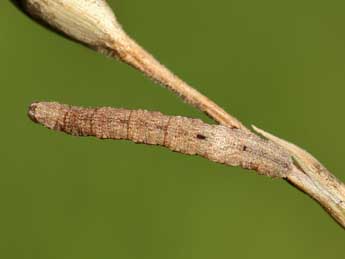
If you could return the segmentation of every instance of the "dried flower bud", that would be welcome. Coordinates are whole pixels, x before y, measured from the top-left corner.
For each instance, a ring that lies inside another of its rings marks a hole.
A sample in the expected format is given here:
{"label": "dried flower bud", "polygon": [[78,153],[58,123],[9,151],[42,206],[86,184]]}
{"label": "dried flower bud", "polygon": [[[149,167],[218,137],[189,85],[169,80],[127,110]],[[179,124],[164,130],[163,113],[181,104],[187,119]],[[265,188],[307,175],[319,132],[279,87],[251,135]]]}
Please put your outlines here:
{"label": "dried flower bud", "polygon": [[52,28],[63,33],[69,37],[95,49],[106,47],[110,47],[114,41],[121,40],[125,35],[112,10],[104,0],[36,0],[21,0],[21,6],[29,15]]}

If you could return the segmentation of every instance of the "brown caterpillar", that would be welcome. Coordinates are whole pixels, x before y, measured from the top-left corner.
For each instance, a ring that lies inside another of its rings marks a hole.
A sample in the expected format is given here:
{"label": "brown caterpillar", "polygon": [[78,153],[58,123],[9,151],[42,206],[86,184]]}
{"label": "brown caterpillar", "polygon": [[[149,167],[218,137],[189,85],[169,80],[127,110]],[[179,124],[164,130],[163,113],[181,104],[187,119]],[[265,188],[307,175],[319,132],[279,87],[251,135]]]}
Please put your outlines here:
{"label": "brown caterpillar", "polygon": [[54,102],[36,102],[31,104],[28,113],[29,117],[35,122],[54,130],[77,136],[94,136],[101,139],[118,139],[129,140],[140,143],[163,146],[171,150],[185,154],[201,156],[212,161],[232,166],[240,166],[246,169],[253,169],[266,176],[281,178],[286,177],[292,168],[292,160],[289,154],[276,144],[240,129],[234,129],[224,126],[206,124],[200,120],[178,116],[166,116],[159,112],[152,112],[144,110],[131,110],[106,107],[96,108],[85,108],[61,104]]}

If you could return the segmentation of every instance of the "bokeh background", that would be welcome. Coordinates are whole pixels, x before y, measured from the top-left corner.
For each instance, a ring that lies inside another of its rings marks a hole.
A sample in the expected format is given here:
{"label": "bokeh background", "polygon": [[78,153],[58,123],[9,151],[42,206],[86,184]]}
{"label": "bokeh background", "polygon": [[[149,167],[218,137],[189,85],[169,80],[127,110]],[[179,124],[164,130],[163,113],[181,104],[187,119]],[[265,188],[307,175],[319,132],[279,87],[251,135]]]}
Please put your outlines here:
{"label": "bokeh background", "polygon": [[[183,103],[175,96],[127,66],[111,60],[63,38],[39,26],[20,13],[9,1],[0,1],[0,82],[1,88],[0,209],[0,258],[61,258],[65,259],[122,258],[185,258],[205,259],[218,258],[343,258],[345,251],[345,232],[312,200],[283,181],[269,179],[241,169],[215,164],[201,158],[184,156],[162,148],[135,144],[124,141],[102,141],[92,138],[78,138],[50,131],[31,122],[26,115],[28,105],[34,100],[52,100],[70,104],[88,106],[108,106],[157,110],[168,114],[198,117],[210,122],[204,115]],[[345,181],[344,158],[345,137],[344,108],[345,60],[344,1],[298,0],[283,1],[265,0],[244,0],[211,1],[189,0],[161,1],[111,0],[110,3],[127,32],[171,69],[248,125],[254,124],[296,143],[310,151],[341,179]]]}

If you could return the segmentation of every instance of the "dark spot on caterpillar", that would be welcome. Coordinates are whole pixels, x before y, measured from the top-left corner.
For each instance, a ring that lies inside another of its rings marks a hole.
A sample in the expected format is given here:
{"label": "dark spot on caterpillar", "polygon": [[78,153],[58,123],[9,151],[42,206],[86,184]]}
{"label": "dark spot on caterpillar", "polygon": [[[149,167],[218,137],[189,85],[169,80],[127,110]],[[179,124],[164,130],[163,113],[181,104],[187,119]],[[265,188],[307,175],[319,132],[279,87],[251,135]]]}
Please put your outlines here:
{"label": "dark spot on caterpillar", "polygon": [[206,136],[205,136],[201,134],[197,134],[197,138],[201,140],[206,140]]}
{"label": "dark spot on caterpillar", "polygon": [[244,145],[242,149],[244,151],[248,150],[247,149],[247,146]]}

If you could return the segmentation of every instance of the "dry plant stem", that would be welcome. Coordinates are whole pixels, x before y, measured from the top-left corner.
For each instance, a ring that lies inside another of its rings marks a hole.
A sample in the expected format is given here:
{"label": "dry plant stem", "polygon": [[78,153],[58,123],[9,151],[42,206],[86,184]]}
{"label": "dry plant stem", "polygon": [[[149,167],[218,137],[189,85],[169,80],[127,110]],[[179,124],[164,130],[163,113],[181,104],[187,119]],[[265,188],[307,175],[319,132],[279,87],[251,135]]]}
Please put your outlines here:
{"label": "dry plant stem", "polygon": [[[310,154],[296,146],[259,129],[255,130],[270,140],[265,145],[235,118],[227,113],[216,104],[181,80],[156,60],[129,37],[123,30],[112,11],[104,0],[15,0],[20,2],[20,7],[33,17],[39,20],[44,24],[71,38],[100,52],[119,59],[136,68],[154,80],[165,86],[180,96],[183,100],[204,112],[216,121],[230,128],[222,133],[224,138],[231,138],[233,143],[238,143],[229,149],[231,154],[237,153],[241,154],[233,161],[230,155],[228,165],[240,165],[246,168],[257,169],[260,173],[270,176],[284,178],[296,187],[310,196],[320,204],[341,226],[345,229],[345,185],[338,180]],[[200,147],[192,151],[186,148],[184,153],[194,153],[209,158],[212,154],[203,153],[199,140],[195,143],[195,137],[187,135],[191,138],[188,143],[193,143]],[[287,164],[288,171],[282,169],[282,160],[286,164],[286,157],[280,155],[287,152],[296,160],[296,165]],[[172,147],[163,143],[155,142],[176,151],[182,151],[183,141]],[[39,121],[38,113],[33,113],[31,117],[51,128],[56,127],[45,123],[48,121]],[[74,128],[69,132],[66,127],[60,129],[72,134],[83,135],[78,132],[81,128]],[[244,152],[243,148],[244,144],[250,146],[251,152]],[[127,139],[140,142],[139,136],[131,138],[127,135]],[[273,154],[267,150],[279,150],[283,153]],[[216,159],[212,161],[223,162],[228,158]],[[207,140],[209,145],[219,142]],[[200,124],[199,120],[193,120],[193,123]],[[188,120],[181,120],[186,124],[191,122]],[[61,123],[61,118],[54,121]],[[264,167],[269,162],[271,163],[269,167]],[[44,114],[51,116],[54,112]],[[140,121],[145,125],[148,121]],[[130,118],[126,123],[130,124]],[[74,111],[69,114],[76,114]],[[239,131],[239,135],[234,134]],[[222,138],[219,134],[217,138]],[[277,172],[277,167],[281,172]]]}
{"label": "dry plant stem", "polygon": [[151,78],[169,89],[178,95],[187,103],[197,108],[219,123],[232,128],[239,128],[247,131],[247,129],[235,118],[227,113],[223,109],[208,98],[190,86],[157,61],[153,56],[148,53],[132,40],[128,37],[126,41],[126,45],[122,48],[116,50],[119,44],[114,44],[110,50],[109,54],[113,57],[119,58],[123,61],[136,68]]}
{"label": "dry plant stem", "polygon": [[205,96],[190,86],[161,64],[151,55],[141,47],[124,32],[112,11],[104,0],[31,0],[20,0],[22,8],[31,16],[53,29],[106,55],[119,59],[135,68],[139,70],[152,79],[177,94],[187,103],[197,108],[219,123],[234,128],[239,128],[248,131],[237,119],[225,112],[222,108]]}
{"label": "dry plant stem", "polygon": [[325,179],[320,181],[315,173],[311,173],[307,174],[302,170],[295,166],[293,168],[286,180],[297,188],[307,194],[321,205],[330,216],[343,228],[345,228],[345,204],[344,185],[336,179],[330,181]]}
{"label": "dry plant stem", "polygon": [[344,229],[345,227],[345,185],[333,175],[316,159],[306,151],[295,145],[279,138],[254,126],[253,125],[254,130],[268,139],[279,145],[284,149],[288,151],[295,160],[296,164],[291,172],[287,176],[287,180],[299,189],[306,193],[320,204]]}

